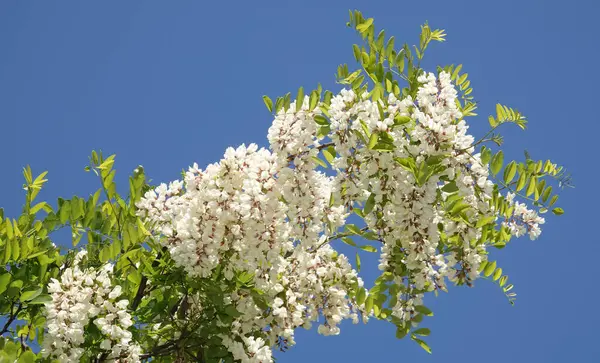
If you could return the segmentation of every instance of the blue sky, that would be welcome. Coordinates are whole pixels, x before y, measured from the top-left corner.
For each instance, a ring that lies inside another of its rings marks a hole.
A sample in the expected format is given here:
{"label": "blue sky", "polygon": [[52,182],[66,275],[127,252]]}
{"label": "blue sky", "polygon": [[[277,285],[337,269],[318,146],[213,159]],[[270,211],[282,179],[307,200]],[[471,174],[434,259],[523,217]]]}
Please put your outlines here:
{"label": "blue sky", "polygon": [[[118,181],[124,182],[128,173],[141,163],[154,182],[176,179],[181,169],[196,161],[202,165],[218,160],[227,146],[255,142],[265,146],[270,117],[261,100],[263,93],[275,97],[302,86],[311,90],[320,81],[326,89],[338,90],[333,75],[339,63],[354,64],[351,46],[360,39],[345,26],[348,8],[358,8],[399,41],[417,42],[420,23],[427,22],[448,32],[448,42],[434,45],[428,52],[426,66],[461,62],[472,82],[481,117],[471,120],[472,133],[480,136],[486,131],[487,117],[497,102],[508,104],[526,114],[530,122],[527,132],[505,127],[505,154],[518,159],[526,147],[534,158],[549,158],[568,167],[574,177],[576,188],[565,190],[560,201],[567,213],[561,218],[550,216],[539,241],[516,240],[505,249],[494,253],[519,293],[516,306],[511,308],[496,285],[480,280],[474,289],[456,288],[438,298],[430,297],[427,302],[436,315],[423,323],[433,331],[428,341],[434,353],[430,356],[411,341],[395,339],[393,326],[375,321],[365,326],[344,325],[340,337],[320,337],[314,331],[297,333],[297,346],[279,357],[281,362],[558,362],[600,362],[597,266],[600,249],[595,212],[600,200],[597,192],[599,119],[597,115],[599,53],[595,17],[600,11],[595,1],[362,1],[256,1],[252,2],[158,1],[0,1],[0,153],[2,157],[0,205],[11,215],[18,211],[23,201],[21,169],[29,163],[35,172],[49,170],[49,182],[41,197],[54,201],[60,196],[85,195],[97,189],[97,180],[82,170],[92,148],[117,154]],[[374,259],[365,258],[363,269],[375,268]]]}

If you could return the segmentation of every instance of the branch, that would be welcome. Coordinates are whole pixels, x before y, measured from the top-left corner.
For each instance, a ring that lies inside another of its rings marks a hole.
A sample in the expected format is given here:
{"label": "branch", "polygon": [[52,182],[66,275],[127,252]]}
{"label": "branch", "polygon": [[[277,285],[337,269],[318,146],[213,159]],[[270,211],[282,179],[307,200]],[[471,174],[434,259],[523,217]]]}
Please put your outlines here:
{"label": "branch", "polygon": [[[355,234],[351,232],[342,232],[329,237],[322,243],[318,246],[317,247],[316,249],[319,249],[326,244],[327,244],[335,240],[340,239],[344,237],[347,237]],[[368,231],[368,227],[364,227],[359,231],[364,232]]]}
{"label": "branch", "polygon": [[9,318],[0,332],[0,336],[7,332],[10,326],[14,321],[16,318],[18,314],[22,309],[23,308],[21,304],[20,303],[16,311],[14,311],[15,302],[13,301],[12,305],[11,306],[11,313]]}
{"label": "branch", "polygon": [[[182,348],[187,351],[189,355],[191,353],[186,349],[192,349],[201,347],[201,345],[194,344],[190,345],[183,345],[179,344],[188,336],[185,331],[178,340],[170,340],[162,345],[157,346],[152,349],[146,353],[141,354],[139,357],[141,360],[159,357],[168,355]],[[206,361],[201,349],[195,357],[199,363],[205,363]],[[103,362],[108,357],[108,352],[102,356],[98,362]],[[127,353],[122,353],[118,358],[127,358]]]}
{"label": "branch", "polygon": [[[287,159],[289,163],[290,162],[292,161],[297,157],[305,154],[309,152],[307,151],[305,151],[294,155],[289,155]],[[329,142],[329,143],[322,144],[316,147],[319,151],[326,148],[330,146],[334,146],[334,144],[333,142]]]}
{"label": "branch", "polygon": [[[143,275],[141,279],[140,284],[131,305],[131,311],[135,311],[141,302],[141,301],[144,296],[147,285],[148,280],[147,276]],[[163,255],[167,251],[167,247],[163,247],[162,251],[158,253],[156,258],[152,264],[153,269],[158,266],[159,262]]]}
{"label": "branch", "polygon": [[131,306],[131,310],[135,311],[139,305],[144,295],[147,284],[147,280],[148,280],[147,276],[143,275],[141,279],[140,284],[137,291]]}

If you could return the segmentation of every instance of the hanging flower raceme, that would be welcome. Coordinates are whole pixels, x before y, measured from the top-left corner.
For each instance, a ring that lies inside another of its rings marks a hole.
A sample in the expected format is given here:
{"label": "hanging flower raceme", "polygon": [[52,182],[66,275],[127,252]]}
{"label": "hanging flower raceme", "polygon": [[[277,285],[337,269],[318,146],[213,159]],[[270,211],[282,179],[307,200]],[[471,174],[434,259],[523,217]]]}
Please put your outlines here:
{"label": "hanging flower raceme", "polygon": [[[186,173],[183,183],[177,181],[148,192],[138,204],[140,215],[153,223],[175,263],[193,277],[206,278],[218,272],[231,281],[241,274],[252,277],[252,283],[266,301],[269,308],[260,307],[252,294],[236,291],[227,299],[240,314],[228,326],[230,333],[219,336],[236,360],[243,362],[272,362],[271,347],[294,345],[294,330],[299,327],[309,328],[321,316],[324,320],[317,330],[324,335],[339,334],[339,322],[346,319],[366,321],[372,313],[372,300],[382,298],[364,290],[362,281],[345,256],[335,251],[328,243],[345,234],[338,232],[353,211],[365,220],[363,231],[382,244],[379,267],[387,281],[392,315],[401,322],[414,323],[426,292],[446,289],[447,281],[471,284],[478,277],[480,264],[488,258],[480,221],[495,221],[498,214],[493,183],[481,154],[474,154],[474,142],[457,104],[457,92],[448,73],[441,71],[438,77],[431,73],[424,73],[417,79],[421,84],[414,99],[409,95],[400,100],[392,92],[386,101],[377,101],[351,90],[343,90],[326,104],[312,105],[306,97],[298,108],[295,102],[278,112],[268,134],[270,149],[259,149],[255,144],[228,149],[221,161],[202,170],[195,165]],[[505,223],[515,236],[528,233],[535,238],[544,219],[515,202],[513,217]],[[317,170],[320,151],[327,152],[335,175],[329,176]]]}
{"label": "hanging flower raceme", "polygon": [[133,324],[132,318],[127,310],[128,300],[119,298],[122,292],[119,285],[114,286],[111,281],[113,265],[107,264],[98,269],[92,268],[82,268],[82,260],[86,258],[87,251],[81,251],[74,258],[72,267],[66,267],[61,275],[60,280],[52,279],[48,287],[53,301],[46,304],[46,333],[41,351],[43,356],[57,359],[62,362],[79,362],[84,352],[82,346],[85,340],[86,331],[90,328],[90,324],[94,324],[100,331],[103,337],[98,348],[107,358],[117,362],[139,362],[140,347],[132,341],[132,333],[128,330]]}

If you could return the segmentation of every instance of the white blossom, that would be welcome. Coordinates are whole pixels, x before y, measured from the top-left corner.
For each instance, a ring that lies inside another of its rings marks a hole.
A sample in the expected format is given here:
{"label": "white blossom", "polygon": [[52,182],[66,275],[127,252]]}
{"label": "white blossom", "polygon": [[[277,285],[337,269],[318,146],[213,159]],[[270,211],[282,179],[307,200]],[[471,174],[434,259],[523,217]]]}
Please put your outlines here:
{"label": "white blossom", "polygon": [[113,287],[111,281],[112,265],[107,264],[98,269],[83,267],[87,251],[81,251],[75,256],[72,267],[66,267],[59,279],[51,279],[48,289],[53,301],[46,304],[46,332],[41,350],[42,356],[57,359],[62,362],[79,362],[84,351],[81,347],[84,342],[84,333],[87,327],[91,323],[95,324],[105,337],[98,347],[107,352],[109,358],[117,358],[124,354],[128,357],[119,361],[124,362],[139,362],[140,347],[132,341],[132,335],[128,328],[133,325],[131,315],[127,312],[128,300],[115,301],[121,295],[121,286],[117,285]]}
{"label": "white blossom", "polygon": [[[154,224],[175,263],[193,277],[205,278],[213,275],[218,267],[228,281],[243,273],[250,274],[256,287],[262,291],[270,308],[265,310],[248,294],[234,292],[229,301],[241,315],[231,323],[230,332],[220,337],[235,359],[244,362],[272,362],[271,346],[294,344],[294,332],[298,327],[310,328],[314,322],[319,322],[318,333],[326,335],[339,334],[341,320],[366,321],[371,313],[353,297],[364,285],[346,257],[329,245],[352,212],[370,203],[375,206],[363,216],[367,228],[381,244],[379,269],[392,275],[396,301],[391,313],[402,321],[411,321],[426,292],[446,288],[447,281],[472,283],[482,262],[486,260],[485,244],[475,243],[483,236],[476,223],[482,218],[497,218],[491,203],[494,185],[489,178],[488,168],[474,152],[474,141],[457,105],[457,92],[448,73],[442,72],[437,76],[426,72],[417,79],[422,83],[414,99],[409,96],[399,99],[391,93],[385,103],[345,89],[332,98],[327,113],[330,143],[322,138],[316,118],[321,121],[326,117],[318,106],[310,111],[307,97],[297,112],[293,101],[288,109],[278,112],[268,133],[270,149],[260,149],[254,144],[227,149],[222,160],[203,169],[194,164],[185,175],[184,180],[162,185],[146,194],[138,204],[139,214]],[[505,223],[516,237],[527,232],[534,239],[545,220],[515,201],[513,218]],[[326,147],[335,150],[331,163],[336,175],[330,176],[316,170],[315,157]],[[392,147],[386,153],[365,145],[370,135],[383,136]],[[460,223],[446,206],[459,200],[464,205]],[[450,252],[438,249],[441,238],[456,240]],[[402,276],[395,274],[400,268]]]}

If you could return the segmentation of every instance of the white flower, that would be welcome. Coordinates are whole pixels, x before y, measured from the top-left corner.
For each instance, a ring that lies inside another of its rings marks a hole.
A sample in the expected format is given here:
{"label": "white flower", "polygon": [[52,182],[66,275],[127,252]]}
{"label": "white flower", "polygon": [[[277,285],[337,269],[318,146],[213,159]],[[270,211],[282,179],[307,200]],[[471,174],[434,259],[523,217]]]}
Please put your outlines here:
{"label": "white flower", "polygon": [[[313,322],[320,321],[319,334],[339,335],[341,322],[346,319],[367,321],[371,313],[353,299],[354,289],[363,287],[363,283],[344,255],[337,252],[327,243],[354,210],[366,210],[366,204],[375,201],[374,206],[364,217],[365,225],[381,243],[379,269],[388,273],[401,269],[406,272],[406,277],[394,277],[397,294],[392,313],[398,319],[409,321],[415,317],[415,306],[422,305],[423,291],[445,290],[447,281],[467,280],[468,284],[477,278],[479,265],[486,259],[485,245],[474,243],[482,239],[481,228],[475,227],[480,218],[498,218],[491,201],[494,187],[480,154],[475,154],[472,137],[457,105],[457,92],[448,73],[442,71],[437,78],[432,72],[419,75],[420,86],[414,99],[409,96],[399,99],[390,93],[387,105],[345,89],[331,98],[326,118],[319,107],[309,110],[308,96],[297,112],[294,101],[287,110],[278,111],[268,133],[270,149],[260,149],[254,144],[227,149],[222,159],[202,170],[195,164],[190,167],[183,180],[161,185],[145,194],[138,204],[139,215],[153,223],[176,264],[193,277],[207,278],[219,267],[227,281],[242,275],[253,276],[253,284],[264,293],[269,309],[262,309],[251,296],[233,293],[228,300],[241,315],[232,322],[228,333],[220,337],[236,360],[243,362],[272,362],[271,349],[285,338],[286,345],[294,345],[294,331],[300,327],[310,328]],[[515,236],[529,233],[531,238],[537,237],[545,220],[515,201],[513,218],[505,223]],[[440,168],[426,177],[416,177],[409,164],[402,166],[399,160],[413,160],[418,166],[438,161]],[[384,135],[393,150],[381,152],[365,146],[364,134]],[[315,169],[320,149],[327,150],[336,176],[330,176]],[[459,223],[448,213],[446,206],[459,198],[466,206]],[[331,146],[323,144],[316,120],[329,122]],[[438,249],[442,237],[453,241],[451,251]],[[396,128],[397,116],[411,126]],[[118,318],[125,330],[132,321]],[[514,196],[509,194],[506,199],[512,204]]]}
{"label": "white flower", "polygon": [[46,331],[41,351],[42,355],[65,362],[79,362],[84,351],[80,347],[84,342],[84,329],[92,321],[105,336],[98,348],[110,352],[109,358],[117,358],[121,352],[128,352],[129,362],[139,362],[140,347],[130,344],[132,335],[126,329],[133,325],[130,314],[126,310],[129,303],[125,300],[114,303],[114,299],[121,295],[122,286],[116,285],[111,290],[111,280],[109,275],[113,270],[113,266],[109,263],[97,270],[93,268],[81,269],[80,264],[86,256],[87,251],[81,251],[75,257],[73,262],[74,266],[65,268],[59,280],[51,279],[48,289],[53,301],[46,304]]}

